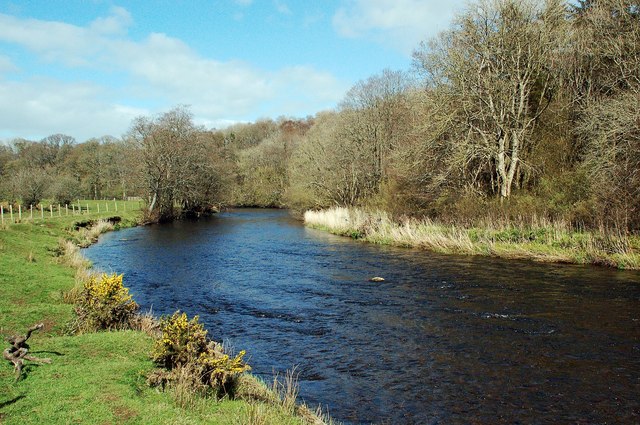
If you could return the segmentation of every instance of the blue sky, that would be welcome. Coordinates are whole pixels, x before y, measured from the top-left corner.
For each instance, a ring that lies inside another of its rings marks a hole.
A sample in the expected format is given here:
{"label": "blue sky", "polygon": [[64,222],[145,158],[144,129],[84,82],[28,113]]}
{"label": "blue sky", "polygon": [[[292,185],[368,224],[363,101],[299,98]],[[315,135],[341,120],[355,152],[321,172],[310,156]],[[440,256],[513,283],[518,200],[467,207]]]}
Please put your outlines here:
{"label": "blue sky", "polygon": [[220,128],[233,123],[281,116],[302,117],[335,107],[352,85],[387,68],[409,70],[411,62],[411,53],[421,40],[429,39],[448,27],[454,15],[463,9],[465,0],[179,0],[143,1],[82,0],[0,1],[0,141],[20,137],[38,139],[57,132],[71,135],[80,142],[105,135],[122,136],[136,116],[160,113],[178,105],[189,105],[196,122],[210,128]]}

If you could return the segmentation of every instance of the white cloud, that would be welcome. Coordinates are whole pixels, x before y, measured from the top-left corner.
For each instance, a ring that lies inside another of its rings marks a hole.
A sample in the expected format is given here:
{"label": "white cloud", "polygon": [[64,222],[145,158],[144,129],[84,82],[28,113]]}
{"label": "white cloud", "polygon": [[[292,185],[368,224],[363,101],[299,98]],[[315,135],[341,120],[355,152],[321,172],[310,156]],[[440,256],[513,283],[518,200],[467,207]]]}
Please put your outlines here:
{"label": "white cloud", "polygon": [[133,22],[132,16],[130,14],[127,10],[121,7],[113,7],[111,11],[113,15],[103,18],[98,18],[91,23],[90,30],[102,34],[125,34],[128,28]]}
{"label": "white cloud", "polygon": [[[85,75],[86,82],[70,83],[48,76],[46,68],[17,75],[18,81],[0,78],[0,128],[11,137],[36,134],[42,135],[63,132],[82,140],[105,134],[119,135],[127,129],[132,118],[138,115],[160,112],[179,104],[191,105],[197,123],[220,123],[251,120],[266,114],[299,116],[335,105],[347,87],[330,74],[308,67],[290,67],[275,71],[265,71],[241,61],[224,61],[203,57],[182,41],[164,34],[152,33],[140,41],[129,38],[126,29],[133,23],[130,14],[123,8],[114,8],[109,16],[98,18],[85,27],[60,22],[26,19],[0,14],[0,41],[20,46],[47,63]],[[9,57],[0,56],[0,71],[17,71]],[[119,86],[114,87],[107,82],[115,73],[120,77]],[[138,108],[141,104],[155,107]],[[303,103],[290,99],[305,99]]]}
{"label": "white cloud", "polygon": [[62,133],[74,136],[80,141],[104,135],[119,136],[126,132],[132,119],[140,115],[149,114],[147,110],[100,100],[105,94],[105,89],[90,83],[64,83],[49,79],[36,78],[21,82],[0,81],[0,126],[3,131],[2,137],[10,138],[19,137],[39,139],[53,133]]}
{"label": "white cloud", "polygon": [[435,35],[448,27],[457,7],[459,10],[465,4],[465,0],[452,0],[448,1],[436,0],[346,0],[346,4],[338,9],[333,18],[333,24],[336,31],[341,35],[348,38],[372,38],[377,41],[385,44],[389,44],[405,53],[409,53],[417,46],[419,42]]}

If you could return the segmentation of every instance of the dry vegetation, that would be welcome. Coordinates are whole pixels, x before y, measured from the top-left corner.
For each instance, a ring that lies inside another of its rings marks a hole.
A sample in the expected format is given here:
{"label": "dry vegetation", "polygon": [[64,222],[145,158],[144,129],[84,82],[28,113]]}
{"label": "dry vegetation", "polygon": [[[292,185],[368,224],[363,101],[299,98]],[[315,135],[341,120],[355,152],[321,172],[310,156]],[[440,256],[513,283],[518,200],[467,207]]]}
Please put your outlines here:
{"label": "dry vegetation", "polygon": [[336,234],[347,236],[375,243],[420,248],[442,253],[448,253],[496,256],[506,258],[519,258],[539,261],[605,265],[627,269],[640,269],[640,242],[639,238],[621,234],[615,235],[610,231],[587,231],[574,229],[565,222],[556,221],[551,222],[544,219],[521,222],[517,225],[512,222],[506,222],[501,225],[497,222],[487,223],[478,227],[464,227],[439,223],[429,219],[404,218],[396,221],[383,211],[369,212],[361,209],[338,207],[321,211],[307,211],[304,215],[305,223],[309,226],[326,230]]}

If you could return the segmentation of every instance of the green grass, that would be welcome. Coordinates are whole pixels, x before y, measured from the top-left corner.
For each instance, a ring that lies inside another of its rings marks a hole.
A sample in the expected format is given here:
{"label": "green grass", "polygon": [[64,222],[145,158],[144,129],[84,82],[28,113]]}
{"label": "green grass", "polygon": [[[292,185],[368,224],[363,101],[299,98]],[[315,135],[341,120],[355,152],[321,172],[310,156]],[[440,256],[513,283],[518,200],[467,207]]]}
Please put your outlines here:
{"label": "green grass", "polygon": [[[77,239],[77,233],[72,230],[76,221],[113,216],[105,211],[100,216],[96,213],[79,216],[60,217],[51,220],[5,225],[0,228],[0,332],[6,349],[5,337],[16,333],[22,334],[35,323],[44,322],[44,329],[33,334],[29,341],[31,355],[42,358],[51,358],[52,364],[37,365],[29,362],[20,380],[16,383],[13,365],[3,359],[0,365],[0,421],[3,425],[57,423],[120,424],[303,424],[303,420],[276,402],[200,399],[188,409],[180,408],[170,391],[161,392],[146,385],[144,375],[154,367],[148,356],[153,344],[151,337],[137,331],[104,332],[73,336],[64,335],[65,326],[73,316],[72,306],[64,303],[62,294],[74,286],[75,270],[64,264],[56,257],[60,239]],[[123,226],[135,223],[138,212],[131,208],[116,214],[123,218]],[[245,376],[244,380],[258,389],[260,385],[252,376]]]}
{"label": "green grass", "polygon": [[[208,423],[219,424],[243,424],[250,412],[250,405],[243,401],[218,401],[206,399],[189,409],[181,409],[168,393],[159,392],[146,385],[144,375],[154,367],[147,356],[152,340],[139,332],[125,331],[87,334],[79,336],[62,336],[33,338],[32,351],[38,356],[51,358],[53,362],[47,365],[29,367],[27,377],[16,384],[6,382],[7,386],[0,397],[5,417],[3,423],[12,424],[73,423],[192,424]],[[292,424],[302,424],[301,420],[278,410],[266,407],[265,414],[273,423]],[[4,367],[1,380],[13,379],[12,372],[8,378]]]}
{"label": "green grass", "polygon": [[401,222],[395,222],[386,213],[379,211],[368,212],[360,209],[335,208],[323,211],[305,213],[305,223],[310,226],[336,234],[374,243],[419,248],[441,253],[447,253],[494,256],[503,258],[526,259],[544,262],[558,262],[582,264],[595,264],[625,269],[640,270],[640,236],[620,235],[602,230],[589,232],[571,229],[566,223],[552,223],[541,220],[537,222],[526,224],[503,223],[498,225],[489,223],[480,227],[468,228],[438,223],[428,220],[407,219]]}
{"label": "green grass", "polygon": [[[43,199],[42,203],[44,212],[34,208],[33,212],[26,206],[22,211],[21,219],[17,207],[13,212],[13,222],[12,220],[8,205],[0,202],[4,208],[4,224],[9,225],[15,223],[33,223],[40,224],[55,221],[60,221],[67,222],[70,218],[78,221],[101,217],[120,216],[131,216],[131,213],[137,214],[142,206],[142,201],[104,201],[86,200],[74,201],[73,205],[66,207],[63,205],[53,204],[49,201]],[[53,213],[49,210],[51,206]]]}

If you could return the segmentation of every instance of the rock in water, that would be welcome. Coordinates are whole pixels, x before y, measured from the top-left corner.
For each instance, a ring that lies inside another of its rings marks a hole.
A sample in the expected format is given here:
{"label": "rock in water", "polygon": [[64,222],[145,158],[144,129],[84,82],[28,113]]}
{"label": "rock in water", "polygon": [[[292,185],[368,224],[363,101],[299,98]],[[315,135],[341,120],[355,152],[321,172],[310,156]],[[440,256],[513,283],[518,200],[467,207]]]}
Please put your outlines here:
{"label": "rock in water", "polygon": [[381,277],[373,277],[369,279],[369,281],[374,282],[381,282],[385,281],[385,279]]}

